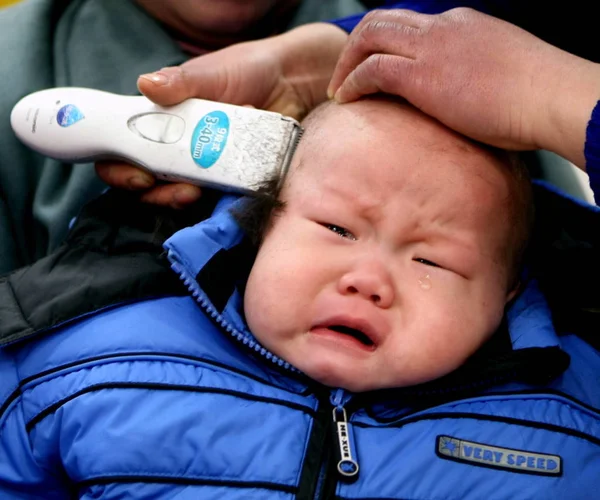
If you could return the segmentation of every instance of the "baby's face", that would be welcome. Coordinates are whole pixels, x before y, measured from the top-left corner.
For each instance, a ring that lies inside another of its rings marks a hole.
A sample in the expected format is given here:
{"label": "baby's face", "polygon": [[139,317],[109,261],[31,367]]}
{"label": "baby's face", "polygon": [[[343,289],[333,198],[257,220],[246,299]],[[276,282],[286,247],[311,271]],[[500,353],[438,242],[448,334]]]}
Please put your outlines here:
{"label": "baby's face", "polygon": [[492,156],[415,111],[391,102],[368,101],[330,107],[320,121],[320,128],[303,139],[281,195],[286,207],[275,217],[261,247],[249,278],[245,298],[245,312],[249,327],[263,345],[317,381],[327,385],[357,391],[413,385],[441,377],[458,367],[494,333],[502,318],[505,305],[512,295],[509,287],[511,268],[506,248],[511,224],[508,214],[511,186],[502,164]]}

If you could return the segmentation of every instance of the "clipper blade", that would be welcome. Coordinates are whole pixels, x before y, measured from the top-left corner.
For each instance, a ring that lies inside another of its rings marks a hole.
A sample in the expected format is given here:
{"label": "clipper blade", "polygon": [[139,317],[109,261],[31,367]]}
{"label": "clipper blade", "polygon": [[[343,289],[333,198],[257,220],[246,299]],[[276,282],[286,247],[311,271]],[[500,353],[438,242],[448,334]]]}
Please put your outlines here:
{"label": "clipper blade", "polygon": [[[304,132],[303,128],[294,120],[290,120],[292,124],[289,140],[287,144],[287,148],[284,154],[281,167],[278,187],[281,187],[287,175],[293,157],[299,144]],[[283,119],[286,120],[285,116]]]}

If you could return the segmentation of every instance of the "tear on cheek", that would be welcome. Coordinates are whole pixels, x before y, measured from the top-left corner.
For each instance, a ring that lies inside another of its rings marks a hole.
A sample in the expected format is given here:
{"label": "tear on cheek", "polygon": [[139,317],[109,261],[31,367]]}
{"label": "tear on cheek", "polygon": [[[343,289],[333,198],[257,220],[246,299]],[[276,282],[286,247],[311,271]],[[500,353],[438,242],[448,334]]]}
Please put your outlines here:
{"label": "tear on cheek", "polygon": [[423,290],[426,291],[430,290],[432,287],[432,283],[431,278],[429,274],[424,274],[426,275],[421,276],[418,280],[419,287]]}

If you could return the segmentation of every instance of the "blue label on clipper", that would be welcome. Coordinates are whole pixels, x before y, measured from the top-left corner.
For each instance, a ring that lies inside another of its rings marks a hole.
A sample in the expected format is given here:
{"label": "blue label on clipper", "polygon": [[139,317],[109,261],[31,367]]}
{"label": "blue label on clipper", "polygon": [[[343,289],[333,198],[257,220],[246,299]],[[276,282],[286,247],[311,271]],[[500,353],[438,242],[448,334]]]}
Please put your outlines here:
{"label": "blue label on clipper", "polygon": [[220,157],[226,145],[230,127],[228,115],[221,111],[214,111],[204,116],[198,123],[195,128],[192,136],[191,145],[191,154],[193,159],[196,164],[203,168],[208,168],[214,165]]}
{"label": "blue label on clipper", "polygon": [[57,116],[57,122],[60,126],[64,127],[68,127],[76,123],[85,117],[83,114],[75,105],[69,104],[64,106],[58,111]]}

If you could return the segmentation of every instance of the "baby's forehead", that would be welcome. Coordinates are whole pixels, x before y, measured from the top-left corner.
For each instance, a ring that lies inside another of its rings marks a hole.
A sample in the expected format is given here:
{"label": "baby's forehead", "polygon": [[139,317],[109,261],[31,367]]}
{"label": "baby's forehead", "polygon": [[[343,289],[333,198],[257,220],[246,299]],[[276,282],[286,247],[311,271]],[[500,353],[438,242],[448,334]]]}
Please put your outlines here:
{"label": "baby's forehead", "polygon": [[447,212],[457,212],[457,217],[475,217],[479,219],[508,218],[512,201],[519,193],[518,182],[514,182],[506,158],[448,129],[440,123],[408,105],[391,100],[377,99],[342,105],[326,104],[305,121],[306,131],[297,153],[287,185],[291,187],[291,195],[304,197],[307,191],[313,190],[326,195],[337,193],[358,205],[372,206],[375,200],[395,196],[412,198],[415,206],[431,205],[428,198],[439,198],[440,204],[447,207]]}
{"label": "baby's forehead", "polygon": [[375,148],[385,141],[386,149],[391,153],[401,153],[401,147],[408,142],[426,152],[438,154],[470,155],[479,154],[485,155],[486,151],[478,144],[446,127],[437,121],[407,103],[385,98],[371,98],[340,105],[334,102],[328,102],[320,106],[310,113],[302,123],[305,131],[299,149],[304,154],[321,154],[336,143],[342,142],[347,150],[352,153],[363,150],[361,146],[372,144],[371,151],[375,152]]}
{"label": "baby's forehead", "polygon": [[[364,170],[370,170],[374,175],[388,177],[394,173],[392,181],[407,182],[416,177],[425,182],[428,176],[436,179],[450,177],[467,181],[469,176],[487,176],[490,165],[501,163],[494,154],[451,130],[407,104],[387,99],[369,99],[342,105],[328,103],[320,107],[303,122],[305,132],[292,163],[292,170],[301,168],[306,176],[323,177],[329,169],[339,170],[340,175],[353,176],[364,174]],[[360,163],[366,168],[357,170],[351,168],[354,163]],[[375,164],[379,169],[368,169]],[[307,164],[316,167],[306,169]]]}

